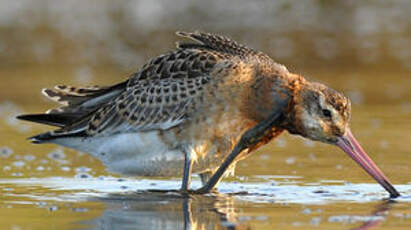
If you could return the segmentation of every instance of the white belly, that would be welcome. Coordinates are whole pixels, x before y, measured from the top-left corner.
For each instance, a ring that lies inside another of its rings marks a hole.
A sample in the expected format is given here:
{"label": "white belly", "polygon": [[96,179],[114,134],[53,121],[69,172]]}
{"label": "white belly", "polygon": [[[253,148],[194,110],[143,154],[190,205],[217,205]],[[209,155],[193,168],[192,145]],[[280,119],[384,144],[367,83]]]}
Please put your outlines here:
{"label": "white belly", "polygon": [[152,131],[148,132],[136,133],[119,134],[107,137],[78,138],[80,137],[72,138],[57,139],[52,142],[54,143],[81,151],[86,152],[99,159],[105,164],[109,171],[127,175],[154,176],[178,176],[182,175],[184,160],[184,156],[181,150],[177,149],[172,149],[159,138],[158,131]]}

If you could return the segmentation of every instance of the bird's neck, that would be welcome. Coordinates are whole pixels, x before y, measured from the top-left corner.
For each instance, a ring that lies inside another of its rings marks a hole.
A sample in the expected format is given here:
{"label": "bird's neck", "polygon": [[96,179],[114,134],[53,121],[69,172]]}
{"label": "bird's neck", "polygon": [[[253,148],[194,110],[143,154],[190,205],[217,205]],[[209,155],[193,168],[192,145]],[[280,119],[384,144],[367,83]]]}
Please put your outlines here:
{"label": "bird's neck", "polygon": [[303,130],[301,127],[300,121],[297,116],[299,108],[302,104],[303,96],[303,92],[312,84],[303,77],[299,75],[290,73],[289,78],[289,87],[292,93],[291,92],[292,97],[288,106],[287,111],[284,115],[284,119],[281,125],[281,127],[287,131],[292,134],[302,134]]}

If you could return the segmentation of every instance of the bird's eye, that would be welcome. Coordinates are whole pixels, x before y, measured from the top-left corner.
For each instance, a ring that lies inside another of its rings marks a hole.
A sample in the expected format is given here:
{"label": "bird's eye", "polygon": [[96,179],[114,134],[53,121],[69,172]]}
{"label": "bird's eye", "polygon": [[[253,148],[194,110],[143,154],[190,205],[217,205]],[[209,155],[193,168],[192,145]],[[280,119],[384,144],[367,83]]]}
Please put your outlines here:
{"label": "bird's eye", "polygon": [[323,109],[322,112],[323,116],[329,118],[331,118],[332,115],[330,110],[326,109]]}

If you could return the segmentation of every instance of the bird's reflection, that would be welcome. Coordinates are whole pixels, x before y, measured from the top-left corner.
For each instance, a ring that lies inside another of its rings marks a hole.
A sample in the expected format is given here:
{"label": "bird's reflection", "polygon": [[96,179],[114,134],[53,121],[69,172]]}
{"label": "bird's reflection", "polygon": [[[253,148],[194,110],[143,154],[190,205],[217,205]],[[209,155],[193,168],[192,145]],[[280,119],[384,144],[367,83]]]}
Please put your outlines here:
{"label": "bird's reflection", "polygon": [[249,229],[248,227],[238,223],[234,206],[234,199],[230,196],[218,195],[214,196],[192,195],[185,196],[175,193],[143,192],[142,193],[122,194],[112,194],[106,197],[100,198],[106,204],[106,208],[101,216],[84,224],[88,225],[92,229],[142,229],[146,230],[155,229],[167,229],[171,230],[178,229],[197,229],[201,230],[214,229]]}
{"label": "bird's reflection", "polygon": [[[157,229],[166,229],[170,230],[179,229],[194,229],[198,230],[219,229],[250,229],[249,223],[239,221],[238,218],[236,204],[243,194],[193,195],[182,195],[178,193],[170,192],[152,192],[146,191],[144,192],[113,194],[108,195],[103,198],[98,198],[98,201],[104,202],[106,206],[105,210],[97,219],[81,223],[91,229],[142,229],[146,230]],[[395,202],[388,200],[377,204],[374,210],[370,213],[365,213],[366,220],[357,227],[351,230],[370,230],[379,226],[384,220]],[[284,213],[285,217],[291,213]]]}
{"label": "bird's reflection", "polygon": [[365,222],[360,226],[356,228],[350,229],[353,230],[369,230],[380,225],[389,212],[395,202],[395,201],[390,200],[386,200],[381,203],[379,203],[370,215],[370,220]]}

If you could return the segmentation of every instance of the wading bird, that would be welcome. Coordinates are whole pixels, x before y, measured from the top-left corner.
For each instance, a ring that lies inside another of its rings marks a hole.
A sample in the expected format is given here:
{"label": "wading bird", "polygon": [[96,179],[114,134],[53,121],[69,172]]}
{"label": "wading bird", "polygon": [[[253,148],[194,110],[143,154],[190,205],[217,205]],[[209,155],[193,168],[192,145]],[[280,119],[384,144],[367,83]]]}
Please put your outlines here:
{"label": "wading bird", "polygon": [[226,173],[233,172],[236,162],[250,155],[255,149],[269,142],[284,131],[310,139],[338,146],[362,167],[395,198],[400,195],[380,170],[367,155],[352,135],[348,125],[351,109],[349,99],[340,93],[322,84],[308,81],[300,75],[290,73],[286,67],[275,62],[268,56],[222,36],[198,32],[191,33],[179,32],[177,34],[190,40],[177,44],[177,49],[154,58],[141,68],[127,80],[113,86],[105,87],[86,87],[82,88],[60,85],[52,89],[44,89],[43,94],[62,105],[43,114],[20,115],[19,119],[60,127],[59,129],[37,135],[30,139],[35,143],[53,143],[86,152],[99,159],[106,165],[109,171],[127,175],[154,176],[182,176],[182,192],[189,191],[191,173],[199,174],[204,186],[194,192],[201,193],[210,192]]}

